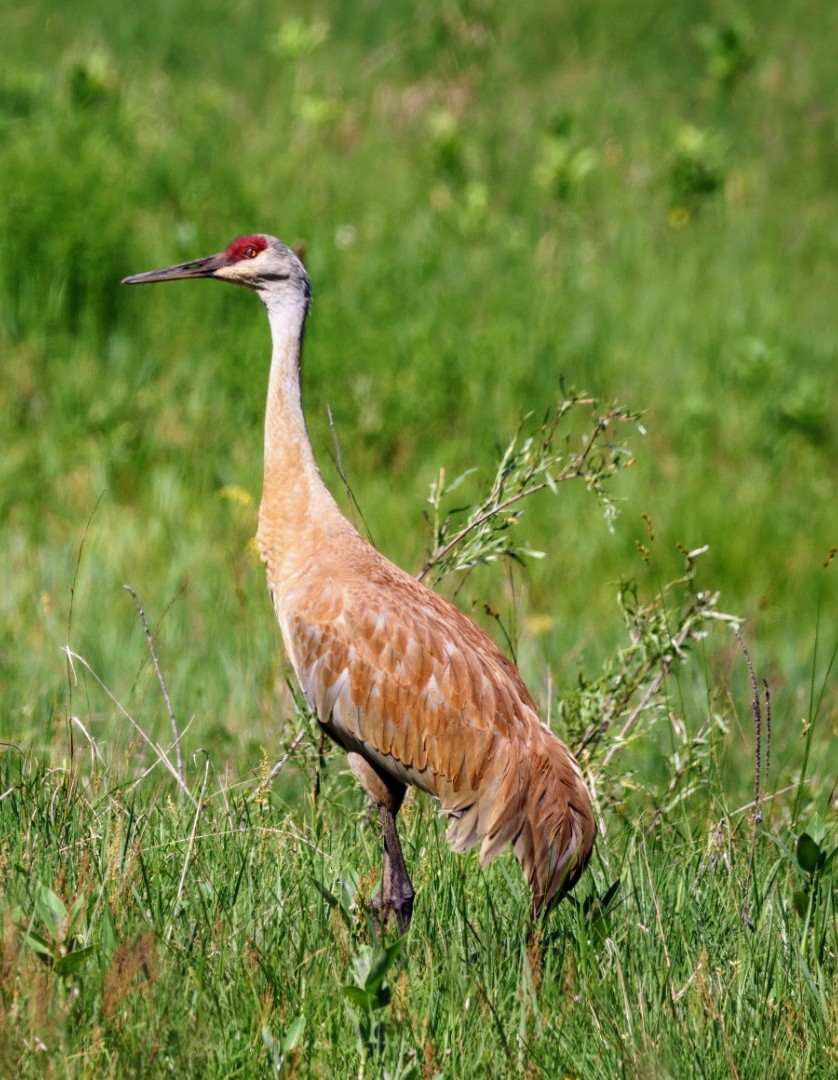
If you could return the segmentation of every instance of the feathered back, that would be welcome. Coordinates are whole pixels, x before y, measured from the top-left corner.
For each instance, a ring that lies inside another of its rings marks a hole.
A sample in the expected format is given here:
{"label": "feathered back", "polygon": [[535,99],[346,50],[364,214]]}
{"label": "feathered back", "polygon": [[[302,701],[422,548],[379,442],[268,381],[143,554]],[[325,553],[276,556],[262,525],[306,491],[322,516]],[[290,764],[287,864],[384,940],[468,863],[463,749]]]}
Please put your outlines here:
{"label": "feathered back", "polygon": [[482,866],[511,844],[532,890],[533,910],[538,913],[573,886],[587,863],[596,833],[587,788],[571,751],[539,720],[536,705],[515,666],[467,615],[393,565],[354,533],[343,535],[340,559],[329,567],[320,548],[318,568],[273,586],[273,594],[288,653],[310,705],[335,739],[348,751],[357,753],[398,782],[415,785],[436,796],[449,823],[447,837],[453,851],[463,851],[479,844]]}

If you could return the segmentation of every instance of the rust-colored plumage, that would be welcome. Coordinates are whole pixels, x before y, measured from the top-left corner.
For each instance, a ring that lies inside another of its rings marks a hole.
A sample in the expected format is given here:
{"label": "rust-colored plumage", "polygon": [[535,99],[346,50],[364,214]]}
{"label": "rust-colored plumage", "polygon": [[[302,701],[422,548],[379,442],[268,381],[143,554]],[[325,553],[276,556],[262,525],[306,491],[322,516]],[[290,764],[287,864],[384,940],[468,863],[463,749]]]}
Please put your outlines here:
{"label": "rust-colored plumage", "polygon": [[380,812],[384,837],[383,879],[377,906],[382,919],[393,909],[403,930],[410,922],[414,893],[403,860],[394,821],[409,783],[437,797],[448,820],[448,841],[455,852],[479,845],[482,865],[510,844],[522,865],[531,893],[536,915],[573,886],[587,863],[596,833],[589,795],[578,766],[568,748],[539,720],[536,705],[514,665],[479,627],[460,610],[384,558],[345,519],[323,483],[312,454],[301,407],[299,373],[303,332],[309,306],[309,280],[297,256],[273,237],[259,235],[240,238],[219,255],[126,279],[131,284],[187,277],[214,277],[257,290],[267,309],[274,339],[265,428],[265,471],[258,540],[287,654],[309,703],[332,738],[348,752],[351,767]]}

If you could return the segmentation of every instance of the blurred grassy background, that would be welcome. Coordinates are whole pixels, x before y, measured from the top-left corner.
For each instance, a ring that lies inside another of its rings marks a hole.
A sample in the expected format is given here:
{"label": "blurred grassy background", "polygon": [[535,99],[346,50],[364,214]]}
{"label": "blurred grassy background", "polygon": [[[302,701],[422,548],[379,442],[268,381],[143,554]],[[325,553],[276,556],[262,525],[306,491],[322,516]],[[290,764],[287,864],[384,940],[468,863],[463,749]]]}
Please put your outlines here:
{"label": "blurred grassy background", "polygon": [[[166,724],[136,615],[122,584],[130,581],[147,607],[178,712],[194,721],[190,741],[234,753],[238,773],[253,765],[257,746],[275,747],[282,670],[261,567],[251,552],[261,475],[261,424],[269,348],[264,315],[249,295],[200,283],[144,292],[119,289],[122,275],[214,252],[244,231],[268,231],[304,245],[316,296],[307,339],[305,394],[314,448],[334,489],[339,489],[326,410],[331,405],[349,478],[377,544],[399,564],[418,568],[428,541],[421,504],[440,465],[452,476],[473,464],[488,470],[524,412],[541,416],[556,398],[560,380],[645,412],[635,468],[618,479],[623,512],[610,534],[592,500],[571,490],[529,506],[524,532],[549,558],[531,566],[515,598],[525,676],[542,689],[549,669],[558,692],[612,649],[620,629],[613,582],[635,576],[652,591],[681,566],[677,546],[710,545],[702,584],[722,591],[724,609],[743,615],[759,669],[771,679],[782,745],[792,745],[836,643],[836,568],[823,566],[838,540],[835,400],[838,149],[833,66],[838,10],[828,6],[700,3],[650,8],[617,0],[507,6],[488,0],[457,4],[174,4],[149,2],[132,9],[87,0],[5,6],[0,14],[0,523],[0,739],[63,751],[68,682],[60,647],[69,641],[149,730]],[[71,704],[106,742],[113,707],[88,679]],[[748,697],[735,643],[722,635],[706,659],[712,673]],[[476,574],[461,599],[501,600],[500,577]],[[834,691],[827,699],[826,742],[836,726]]]}

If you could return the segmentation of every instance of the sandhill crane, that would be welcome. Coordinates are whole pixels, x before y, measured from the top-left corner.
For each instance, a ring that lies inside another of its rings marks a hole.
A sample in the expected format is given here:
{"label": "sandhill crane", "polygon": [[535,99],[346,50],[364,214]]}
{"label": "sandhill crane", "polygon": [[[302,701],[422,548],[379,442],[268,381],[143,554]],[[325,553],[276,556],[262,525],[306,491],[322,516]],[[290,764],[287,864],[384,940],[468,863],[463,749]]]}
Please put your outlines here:
{"label": "sandhill crane", "polygon": [[267,308],[273,344],[265,423],[264,480],[257,539],[286,652],[310,707],[328,733],[347,753],[350,766],[380,814],[384,845],[381,888],[372,905],[382,925],[392,910],[403,933],[411,921],[414,895],[395,824],[407,785],[414,785],[437,798],[448,821],[447,840],[458,853],[479,843],[482,866],[511,843],[529,884],[535,916],[573,887],[588,862],[596,831],[588,790],[572,753],[539,719],[535,702],[514,665],[465,613],[380,555],[344,517],[320,476],[309,440],[301,404],[300,371],[304,327],[310,306],[310,280],[299,258],[275,237],[259,234],[240,237],[217,255],[125,278],[125,284],[138,284],[193,278],[214,278],[254,290]]}

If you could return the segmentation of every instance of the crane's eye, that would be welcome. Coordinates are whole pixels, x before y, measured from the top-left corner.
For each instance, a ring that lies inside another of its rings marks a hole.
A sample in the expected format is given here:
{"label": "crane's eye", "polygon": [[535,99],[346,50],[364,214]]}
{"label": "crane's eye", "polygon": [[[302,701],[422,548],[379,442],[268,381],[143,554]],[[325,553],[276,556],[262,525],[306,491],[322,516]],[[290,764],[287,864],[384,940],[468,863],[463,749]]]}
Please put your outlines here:
{"label": "crane's eye", "polygon": [[248,259],[252,259],[256,257],[258,253],[257,247],[253,246],[249,246],[244,249],[242,253],[242,257]]}

